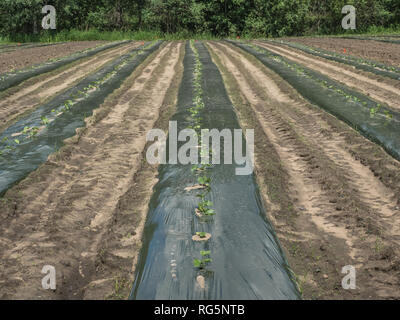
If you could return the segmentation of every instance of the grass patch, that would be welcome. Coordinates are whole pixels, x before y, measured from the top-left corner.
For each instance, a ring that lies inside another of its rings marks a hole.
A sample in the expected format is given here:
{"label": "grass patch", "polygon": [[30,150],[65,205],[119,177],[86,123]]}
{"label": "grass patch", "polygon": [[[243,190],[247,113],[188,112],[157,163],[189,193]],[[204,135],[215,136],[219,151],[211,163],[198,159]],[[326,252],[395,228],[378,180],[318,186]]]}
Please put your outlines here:
{"label": "grass patch", "polygon": [[[352,29],[346,30],[342,30],[339,32],[329,34],[321,32],[307,33],[296,35],[283,35],[280,37],[327,37],[332,36],[336,37],[349,36],[400,36],[400,25],[394,25],[390,27],[375,26],[371,26],[366,30],[360,31],[359,29],[351,30]],[[239,38],[249,40],[255,39],[274,38],[281,38],[279,37],[274,37],[270,35],[265,34],[261,34],[247,33],[248,34],[242,34]],[[236,36],[232,36],[231,39],[236,39]]]}
{"label": "grass patch", "polygon": [[46,43],[51,42],[82,41],[110,41],[133,40],[140,40],[147,41],[160,39],[167,40],[186,40],[190,39],[205,40],[217,39],[217,38],[208,33],[202,34],[195,34],[185,31],[169,34],[163,33],[159,31],[147,31],[143,30],[133,31],[101,31],[94,29],[90,29],[86,31],[77,30],[76,28],[71,30],[64,30],[59,32],[45,31],[37,35],[18,34],[7,37],[0,38],[0,43],[2,42],[7,43],[12,41],[21,43],[30,42],[42,42]]}
{"label": "grass patch", "polygon": [[12,43],[8,37],[6,37],[0,36],[0,44],[8,44]]}
{"label": "grass patch", "polygon": [[[75,29],[58,31],[49,30],[43,31],[39,34],[35,35],[23,34],[17,34],[10,36],[0,36],[0,44],[16,42],[24,43],[29,42],[56,42],[79,41],[93,41],[97,40],[108,41],[135,40],[140,40],[147,41],[159,39],[166,40],[188,40],[192,39],[203,40],[217,40],[223,38],[237,39],[237,34],[224,37],[212,35],[211,33],[206,33],[198,34],[187,31],[182,31],[175,33],[164,33],[160,31],[137,30],[135,31],[121,31],[117,30],[111,31],[102,31],[95,29],[90,29],[86,31]],[[318,33],[299,35],[302,36],[339,36],[357,35],[359,36],[400,35],[400,25],[387,28],[379,26],[370,26],[366,32],[362,32],[355,30],[350,30],[330,35]],[[269,35],[263,34],[246,33],[239,36],[243,39],[257,39],[266,37]]]}
{"label": "grass patch", "polygon": [[128,292],[129,286],[129,282],[126,278],[122,277],[116,277],[115,279],[114,277],[113,289],[113,293],[106,298],[106,299],[113,300],[125,300],[129,294]]}

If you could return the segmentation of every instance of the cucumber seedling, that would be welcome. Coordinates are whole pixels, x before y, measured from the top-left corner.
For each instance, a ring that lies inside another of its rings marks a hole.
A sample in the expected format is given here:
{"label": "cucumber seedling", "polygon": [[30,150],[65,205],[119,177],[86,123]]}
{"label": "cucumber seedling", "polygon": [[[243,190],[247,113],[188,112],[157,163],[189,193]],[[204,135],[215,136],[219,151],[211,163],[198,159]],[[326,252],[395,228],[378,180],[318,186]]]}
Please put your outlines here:
{"label": "cucumber seedling", "polygon": [[207,216],[215,215],[215,213],[214,209],[208,208],[214,204],[210,201],[206,201],[202,200],[198,205],[198,210],[203,214]]}
{"label": "cucumber seedling", "polygon": [[193,262],[194,267],[198,268],[203,269],[205,268],[206,264],[212,262],[212,260],[209,256],[211,252],[210,251],[206,251],[202,250],[200,253],[202,257],[201,259],[194,259]]}
{"label": "cucumber seedling", "polygon": [[[39,131],[39,128],[35,126],[34,127],[27,129],[27,134],[28,134],[27,138],[32,138],[36,136]],[[24,130],[25,132],[25,129]]]}
{"label": "cucumber seedling", "polygon": [[203,193],[198,194],[195,196],[199,198],[203,201],[205,198],[205,197],[208,193],[209,192],[205,192]]}
{"label": "cucumber seedling", "polygon": [[200,237],[200,238],[204,238],[208,235],[207,234],[206,232],[196,232],[196,235]]}
{"label": "cucumber seedling", "polygon": [[22,132],[23,134],[27,134],[31,129],[30,127],[26,126],[25,126]]}
{"label": "cucumber seedling", "polygon": [[210,184],[211,180],[209,177],[205,176],[200,176],[202,177],[198,177],[198,182],[199,184],[207,187],[208,188],[210,188]]}
{"label": "cucumber seedling", "polygon": [[43,125],[47,125],[49,123],[49,119],[45,116],[42,116],[41,118],[41,122]]}

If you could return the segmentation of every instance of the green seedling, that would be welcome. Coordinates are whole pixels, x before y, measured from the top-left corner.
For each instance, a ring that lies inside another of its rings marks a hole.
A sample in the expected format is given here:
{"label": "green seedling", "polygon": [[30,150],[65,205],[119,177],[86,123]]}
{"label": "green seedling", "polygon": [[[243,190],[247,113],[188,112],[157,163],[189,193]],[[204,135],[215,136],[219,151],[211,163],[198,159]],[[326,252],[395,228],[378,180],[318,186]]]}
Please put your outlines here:
{"label": "green seedling", "polygon": [[14,141],[16,144],[20,144],[20,141],[18,139],[14,139]]}
{"label": "green seedling", "polygon": [[71,100],[67,100],[64,104],[64,108],[67,110],[69,110],[72,105],[73,105],[73,101]]}
{"label": "green seedling", "polygon": [[196,232],[196,236],[197,235],[201,238],[205,238],[207,234],[206,232]]}
{"label": "green seedling", "polygon": [[207,209],[204,213],[204,215],[209,216],[215,215],[216,214],[214,209]]}
{"label": "green seedling", "polygon": [[391,115],[390,112],[387,110],[384,111],[386,117],[389,119],[392,119],[393,117],[392,113]]}
{"label": "green seedling", "polygon": [[202,200],[204,200],[206,195],[208,192],[204,193],[201,193],[196,195],[196,197],[198,197]]}
{"label": "green seedling", "polygon": [[37,135],[37,134],[39,130],[39,128],[37,127],[33,127],[29,132],[29,138],[31,138]]}
{"label": "green seedling", "polygon": [[43,125],[47,125],[49,123],[49,119],[47,117],[43,116],[41,118],[41,122]]}
{"label": "green seedling", "polygon": [[202,177],[198,177],[198,183],[205,186],[209,187],[210,185],[211,179],[205,176],[200,176]]}
{"label": "green seedling", "polygon": [[214,204],[210,201],[203,201],[198,204],[198,210],[203,214],[208,216],[215,215],[215,210],[208,208]]}
{"label": "green seedling", "polygon": [[376,108],[371,108],[370,111],[370,116],[372,119],[375,115],[377,111]]}
{"label": "green seedling", "polygon": [[203,258],[201,259],[194,259],[193,263],[194,265],[194,267],[202,269],[205,268],[206,264],[212,262],[212,259],[210,258],[205,258],[205,257],[210,255],[211,252],[209,251],[203,251],[203,250],[199,252]]}
{"label": "green seedling", "polygon": [[208,207],[213,205],[213,203],[212,202],[207,200],[208,201],[203,201],[203,202],[198,205],[200,205],[204,207]]}
{"label": "green seedling", "polygon": [[193,263],[196,268],[204,269],[206,265],[206,263],[211,262],[213,261],[209,258],[205,258],[207,259],[194,259]]}

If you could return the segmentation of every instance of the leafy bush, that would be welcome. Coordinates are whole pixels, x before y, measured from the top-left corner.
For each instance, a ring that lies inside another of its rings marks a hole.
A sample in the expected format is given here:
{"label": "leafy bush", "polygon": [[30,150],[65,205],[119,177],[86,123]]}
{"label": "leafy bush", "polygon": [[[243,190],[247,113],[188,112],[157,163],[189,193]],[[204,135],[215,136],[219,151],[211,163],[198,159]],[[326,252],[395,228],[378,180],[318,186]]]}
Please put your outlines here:
{"label": "leafy bush", "polygon": [[397,0],[329,0],[325,1],[315,0],[231,0],[227,1],[215,0],[94,0],[89,1],[71,0],[56,0],[50,1],[57,11],[57,30],[43,31],[40,24],[43,17],[41,9],[48,2],[43,0],[0,0],[0,42],[9,41],[56,41],[79,40],[119,40],[126,39],[149,40],[156,38],[165,38],[169,40],[196,38],[200,39],[231,36],[258,37],[343,33],[341,26],[342,14],[341,9],[346,3],[356,6],[357,22],[357,30],[348,32],[373,32],[380,33],[388,28],[398,32],[400,24],[400,7]]}

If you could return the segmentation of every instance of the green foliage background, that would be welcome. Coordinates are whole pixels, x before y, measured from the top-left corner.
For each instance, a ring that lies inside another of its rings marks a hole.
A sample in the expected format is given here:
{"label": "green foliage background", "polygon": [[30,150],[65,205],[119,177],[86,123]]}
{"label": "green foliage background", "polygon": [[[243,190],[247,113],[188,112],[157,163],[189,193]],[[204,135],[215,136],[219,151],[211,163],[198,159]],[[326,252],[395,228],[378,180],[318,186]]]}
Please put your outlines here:
{"label": "green foliage background", "polygon": [[[0,35],[11,40],[21,40],[47,37],[61,39],[71,32],[77,37],[101,38],[112,33],[117,38],[126,33],[146,38],[149,34],[161,37],[167,37],[173,34],[183,38],[201,34],[211,37],[242,36],[254,37],[279,36],[289,36],[313,34],[328,34],[341,33],[342,7],[347,4],[356,6],[357,22],[357,33],[388,28],[396,29],[400,24],[400,0],[133,0],[92,0],[88,1],[76,0],[0,0]],[[57,30],[44,32],[41,27],[42,14],[40,9],[46,4],[55,6],[57,14]]]}

